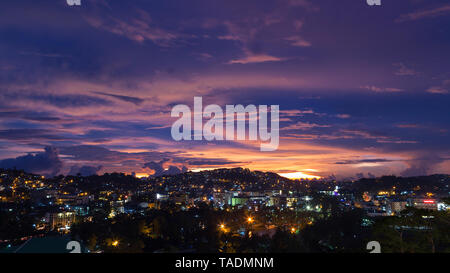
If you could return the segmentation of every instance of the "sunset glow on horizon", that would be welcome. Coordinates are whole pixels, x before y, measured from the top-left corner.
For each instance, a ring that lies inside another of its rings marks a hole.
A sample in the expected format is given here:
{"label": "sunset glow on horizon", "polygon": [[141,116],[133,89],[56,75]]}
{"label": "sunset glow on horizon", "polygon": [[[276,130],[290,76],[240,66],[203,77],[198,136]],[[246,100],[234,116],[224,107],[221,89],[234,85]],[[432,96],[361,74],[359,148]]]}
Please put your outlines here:
{"label": "sunset glow on horizon", "polygon": [[321,179],[322,177],[314,175],[307,174],[302,172],[294,172],[292,173],[278,173],[278,175],[279,175],[286,178],[293,179]]}
{"label": "sunset glow on horizon", "polygon": [[140,178],[145,178],[150,176],[150,174],[144,173],[137,173],[136,172],[135,177]]}

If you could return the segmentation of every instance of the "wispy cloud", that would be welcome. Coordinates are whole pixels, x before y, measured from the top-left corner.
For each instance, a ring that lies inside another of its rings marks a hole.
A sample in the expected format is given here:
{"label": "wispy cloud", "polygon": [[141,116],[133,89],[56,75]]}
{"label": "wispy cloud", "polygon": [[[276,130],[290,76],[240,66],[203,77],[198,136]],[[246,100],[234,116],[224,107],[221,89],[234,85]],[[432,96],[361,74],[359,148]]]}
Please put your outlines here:
{"label": "wispy cloud", "polygon": [[448,90],[441,86],[434,86],[427,89],[428,94],[429,93],[436,94],[448,94],[449,92]]}
{"label": "wispy cloud", "polygon": [[206,61],[210,59],[214,58],[211,54],[207,53],[193,53],[193,55],[197,57],[197,59],[201,60],[202,61]]}
{"label": "wispy cloud", "polygon": [[383,143],[400,144],[415,144],[419,143],[418,141],[410,140],[377,140],[378,143]]}
{"label": "wispy cloud", "polygon": [[289,5],[295,7],[300,7],[304,8],[309,11],[319,11],[319,7],[313,4],[312,1],[306,0],[288,0]]}
{"label": "wispy cloud", "polygon": [[111,94],[103,92],[93,91],[93,93],[110,97],[123,101],[135,104],[135,105],[139,105],[144,102],[144,99],[143,99],[136,97],[121,95]]}
{"label": "wispy cloud", "polygon": [[228,35],[221,35],[217,37],[220,40],[238,41],[241,39],[239,37],[235,35],[230,34]]}
{"label": "wispy cloud", "polygon": [[291,36],[284,39],[288,41],[289,41],[292,46],[303,47],[310,47],[311,45],[311,43],[303,38],[297,35],[293,36]]}
{"label": "wispy cloud", "polygon": [[282,130],[307,130],[315,128],[323,128],[332,127],[329,125],[323,125],[314,123],[304,122],[298,122],[289,126],[283,127]]}
{"label": "wispy cloud", "polygon": [[403,89],[388,87],[381,87],[366,85],[368,86],[361,86],[360,88],[368,90],[375,92],[380,92],[378,93],[387,92],[400,92],[404,91]]}
{"label": "wispy cloud", "polygon": [[151,25],[152,21],[149,14],[142,10],[139,10],[138,15],[127,19],[117,18],[110,15],[100,17],[98,16],[86,16],[85,19],[90,25],[98,29],[104,30],[140,43],[149,40],[160,46],[168,46],[170,42],[176,39],[177,35],[156,26]]}
{"label": "wispy cloud", "polygon": [[417,124],[399,124],[395,126],[398,128],[420,128],[423,127]]}
{"label": "wispy cloud", "polygon": [[396,70],[395,75],[402,76],[413,76],[419,74],[415,70],[408,67],[405,64],[401,63],[395,63],[394,66],[397,67],[397,72]]}
{"label": "wispy cloud", "polygon": [[303,116],[305,114],[312,114],[316,113],[311,109],[301,110],[296,109],[292,109],[290,110],[280,110],[280,115],[285,116],[293,117],[294,116]]}
{"label": "wispy cloud", "polygon": [[369,163],[381,163],[392,162],[393,160],[381,158],[377,158],[373,159],[365,159],[351,160],[347,160],[343,161],[335,162],[335,164],[342,165],[352,164]]}
{"label": "wispy cloud", "polygon": [[442,85],[436,86],[432,86],[426,90],[428,93],[435,94],[449,94],[450,86],[450,80],[445,80],[440,84]]}
{"label": "wispy cloud", "polygon": [[338,114],[335,116],[341,119],[346,119],[351,118],[351,115],[347,114]]}
{"label": "wispy cloud", "polygon": [[450,13],[450,4],[447,4],[440,7],[438,7],[431,9],[421,10],[406,14],[401,15],[400,17],[396,19],[396,22],[400,22],[413,21],[422,19],[427,18],[432,18],[446,15]]}
{"label": "wispy cloud", "polygon": [[242,58],[229,61],[228,64],[245,64],[256,63],[273,62],[277,62],[286,60],[285,58],[281,58],[264,54],[261,54],[257,55],[252,55],[246,56]]}

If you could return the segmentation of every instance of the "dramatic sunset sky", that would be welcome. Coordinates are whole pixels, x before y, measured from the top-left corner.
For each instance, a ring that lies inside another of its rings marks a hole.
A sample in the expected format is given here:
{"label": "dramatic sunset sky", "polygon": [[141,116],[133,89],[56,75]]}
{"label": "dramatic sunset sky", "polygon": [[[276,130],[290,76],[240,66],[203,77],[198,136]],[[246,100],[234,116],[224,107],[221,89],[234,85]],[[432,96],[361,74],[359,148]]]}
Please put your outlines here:
{"label": "dramatic sunset sky", "polygon": [[[44,175],[116,172],[144,174],[175,173],[184,167],[191,170],[228,167],[243,167],[255,170],[337,177],[366,177],[390,174],[407,176],[450,172],[450,3],[446,0],[382,0],[382,7],[369,7],[364,0],[110,0],[81,0],[81,7],[69,7],[65,0],[21,1],[1,1],[0,14],[0,168],[15,167]],[[202,96],[205,104],[280,105],[280,145],[278,151],[261,153],[259,143],[243,141],[172,141],[170,128],[175,119],[170,117],[171,108],[179,103],[193,105],[193,96]]]}

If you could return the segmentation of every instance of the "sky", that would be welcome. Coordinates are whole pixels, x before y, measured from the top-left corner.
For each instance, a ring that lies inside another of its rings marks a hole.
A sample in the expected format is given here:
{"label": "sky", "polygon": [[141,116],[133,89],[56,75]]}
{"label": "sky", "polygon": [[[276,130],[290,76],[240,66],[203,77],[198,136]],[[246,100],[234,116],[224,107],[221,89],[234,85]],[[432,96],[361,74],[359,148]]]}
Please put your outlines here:
{"label": "sky", "polygon": [[[191,170],[240,167],[283,174],[297,173],[299,177],[369,177],[393,174],[407,176],[450,173],[450,3],[445,0],[382,0],[382,6],[368,6],[365,0],[234,0],[220,1],[198,0],[81,0],[81,6],[68,6],[65,0],[17,1],[2,1],[0,12],[0,168],[17,168],[46,175],[118,172],[159,175]],[[277,151],[261,153],[258,141],[173,141],[170,131],[175,118],[169,115],[173,106],[179,104],[193,105],[194,96],[201,96],[205,105],[209,104],[276,105],[280,107],[280,144]]]}

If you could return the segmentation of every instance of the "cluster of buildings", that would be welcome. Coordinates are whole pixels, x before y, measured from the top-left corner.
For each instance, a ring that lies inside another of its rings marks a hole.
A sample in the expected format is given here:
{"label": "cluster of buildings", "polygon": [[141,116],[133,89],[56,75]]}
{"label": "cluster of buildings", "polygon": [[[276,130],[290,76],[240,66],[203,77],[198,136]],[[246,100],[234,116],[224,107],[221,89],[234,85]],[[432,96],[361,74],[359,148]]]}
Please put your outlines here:
{"label": "cluster of buildings", "polygon": [[354,203],[356,207],[364,209],[369,216],[390,216],[399,214],[407,208],[426,209],[426,210],[443,211],[450,209],[450,208],[446,203],[442,201],[446,196],[441,196],[431,193],[421,194],[417,194],[413,191],[404,191],[400,193],[396,193],[394,188],[392,191],[380,191],[375,193],[365,192],[364,193],[361,200]]}
{"label": "cluster of buildings", "polygon": [[211,200],[215,207],[222,209],[226,207],[239,208],[245,208],[249,210],[257,211],[263,207],[273,207],[281,210],[288,209],[304,209],[309,210],[312,197],[304,193],[289,191],[278,190],[258,191],[231,191],[223,190],[225,191],[220,190],[214,190]]}
{"label": "cluster of buildings", "polygon": [[322,207],[315,199],[320,195],[334,196],[344,210],[359,208],[366,210],[368,216],[389,216],[398,214],[408,207],[433,210],[449,210],[448,206],[441,200],[449,196],[448,192],[432,193],[423,193],[415,190],[399,191],[394,187],[388,190],[378,191],[366,191],[362,193],[350,183],[345,184],[334,181],[295,181],[280,177],[271,173],[253,172],[243,169],[221,170],[198,173],[190,172],[174,176],[166,176],[148,179],[140,179],[122,174],[114,174],[87,178],[79,177],[60,177],[48,179],[18,171],[0,171],[0,209],[10,212],[21,210],[20,215],[34,216],[35,222],[34,226],[37,231],[57,230],[62,233],[69,233],[71,225],[79,221],[91,221],[96,213],[101,212],[108,218],[113,218],[120,214],[137,213],[150,209],[160,209],[165,204],[174,204],[182,209],[188,209],[202,203],[207,203],[218,209],[244,209],[255,212],[268,207],[273,209],[275,213],[282,211],[313,211],[320,212]]}

